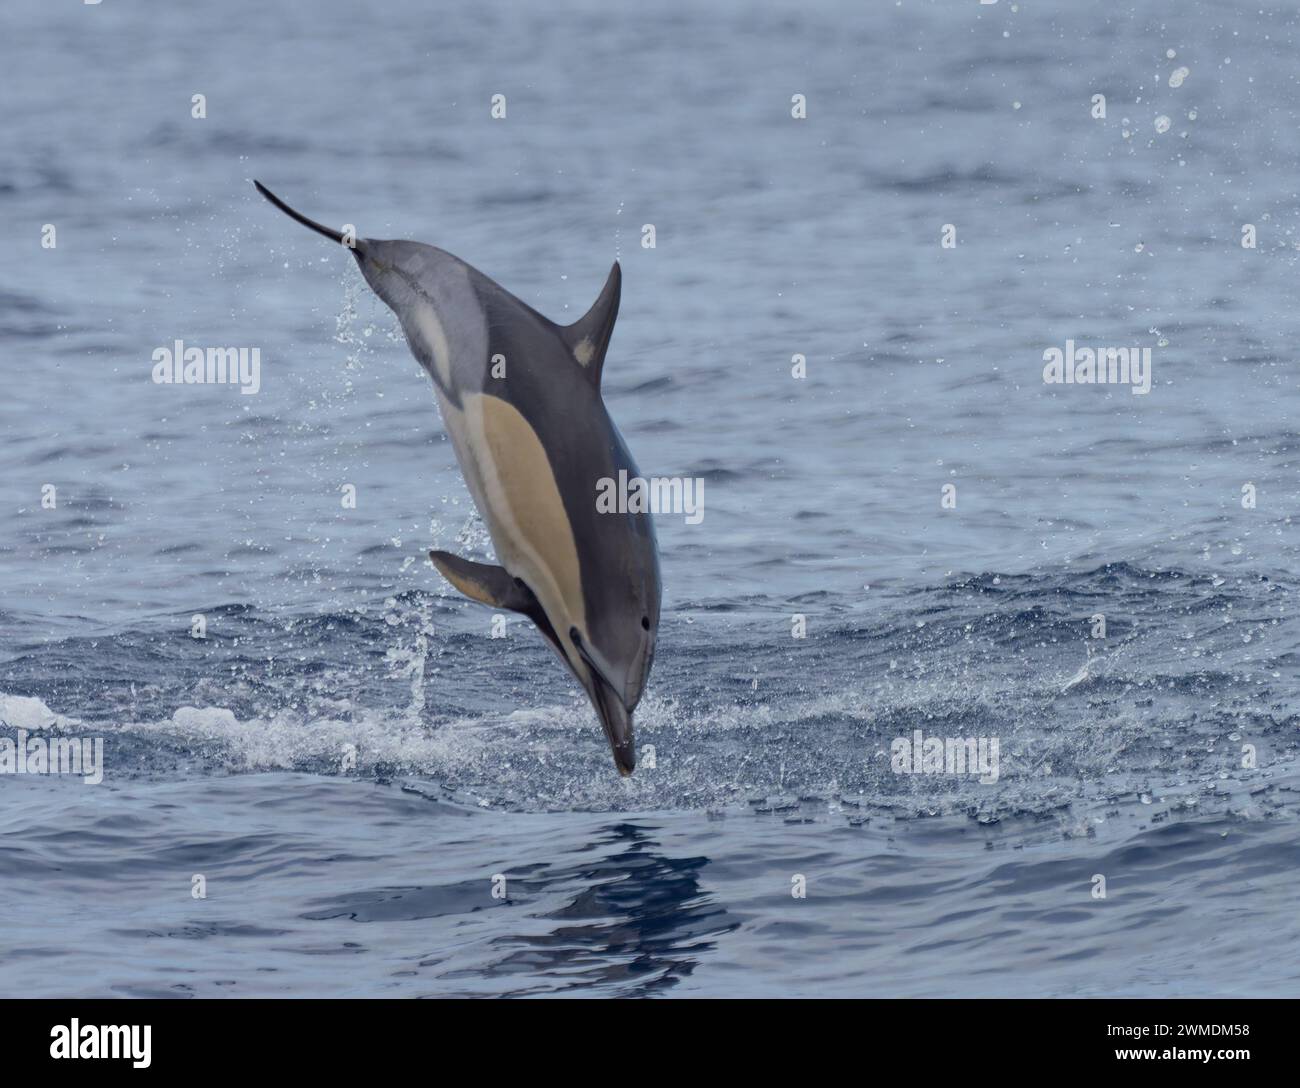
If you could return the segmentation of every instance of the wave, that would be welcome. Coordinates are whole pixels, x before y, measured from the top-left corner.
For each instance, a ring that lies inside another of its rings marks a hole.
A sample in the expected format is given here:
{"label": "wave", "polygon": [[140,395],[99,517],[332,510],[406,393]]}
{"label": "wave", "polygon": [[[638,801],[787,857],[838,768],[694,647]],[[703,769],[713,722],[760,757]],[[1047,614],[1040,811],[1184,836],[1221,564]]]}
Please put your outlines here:
{"label": "wave", "polygon": [[[415,592],[387,599],[382,607],[283,617],[246,604],[207,611],[207,638],[190,638],[190,616],[162,616],[120,631],[9,643],[1,674],[0,720],[8,729],[93,730],[104,735],[110,774],[171,777],[271,771],[406,779],[474,806],[591,811],[693,810],[751,806],[809,811],[857,822],[958,813],[987,824],[1070,810],[1069,823],[1128,796],[1195,811],[1229,811],[1259,786],[1269,798],[1299,759],[1295,694],[1300,625],[1283,608],[1293,589],[1266,578],[1217,579],[1120,563],[1081,573],[963,576],[929,587],[873,591],[871,604],[830,591],[800,598],[807,637],[793,638],[789,603],[755,597],[735,611],[703,603],[665,612],[651,688],[635,718],[642,765],[630,781],[617,778],[588,703],[523,619],[511,619],[505,639],[490,638],[484,613],[455,598]],[[894,745],[919,733],[923,739],[997,742],[1000,767],[994,783],[971,774],[899,772]]]}

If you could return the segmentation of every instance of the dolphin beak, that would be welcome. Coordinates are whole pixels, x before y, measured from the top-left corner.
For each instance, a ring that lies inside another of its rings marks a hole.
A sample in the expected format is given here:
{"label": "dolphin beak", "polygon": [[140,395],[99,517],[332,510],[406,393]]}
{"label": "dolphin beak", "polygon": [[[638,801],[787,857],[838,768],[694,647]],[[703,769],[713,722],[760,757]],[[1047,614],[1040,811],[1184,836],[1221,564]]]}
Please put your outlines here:
{"label": "dolphin beak", "polygon": [[620,775],[627,777],[634,771],[636,760],[632,716],[632,710],[625,705],[620,694],[606,678],[588,652],[577,629],[570,628],[570,639],[587,669],[587,678],[580,678],[599,717],[611,747],[615,763]]}
{"label": "dolphin beak", "polygon": [[610,685],[598,674],[594,674],[588,693],[597,711],[611,748],[615,764],[621,776],[626,777],[630,776],[635,767],[636,759],[632,715]]}
{"label": "dolphin beak", "polygon": [[330,229],[308,218],[289,206],[258,181],[254,179],[254,184],[259,192],[276,207],[294,220],[339,244],[345,244],[342,233]]}

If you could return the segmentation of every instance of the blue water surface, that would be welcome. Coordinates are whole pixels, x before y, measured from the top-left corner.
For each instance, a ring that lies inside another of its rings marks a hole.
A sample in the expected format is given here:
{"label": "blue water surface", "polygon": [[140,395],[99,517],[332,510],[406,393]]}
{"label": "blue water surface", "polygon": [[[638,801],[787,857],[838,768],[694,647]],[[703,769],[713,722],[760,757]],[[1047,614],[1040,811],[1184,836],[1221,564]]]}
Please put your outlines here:
{"label": "blue water surface", "polygon": [[[9,0],[3,12],[4,125],[0,149],[0,736],[102,737],[105,780],[0,774],[0,995],[425,996],[533,994],[744,996],[1289,995],[1300,993],[1300,622],[1297,618],[1299,170],[1296,6],[1198,0],[860,3],[354,2],[88,5]],[[430,382],[347,255],[278,214],[252,188],[256,176],[308,215],[366,236],[422,240],[452,251],[558,322],[577,319],[619,259],[624,301],[603,377],[606,402],[644,472],[704,480],[705,519],[657,518],[665,590],[658,656],[637,721],[642,763],[620,780],[588,702],[523,618],[492,639],[490,612],[459,597],[426,562],[431,546],[481,558],[491,553],[437,414]],[[1152,388],[1044,384],[1042,353],[1065,344],[1151,349]],[[262,386],[154,384],[153,351],[174,344],[258,348]],[[998,778],[894,772],[894,740],[928,736],[999,740]]]}

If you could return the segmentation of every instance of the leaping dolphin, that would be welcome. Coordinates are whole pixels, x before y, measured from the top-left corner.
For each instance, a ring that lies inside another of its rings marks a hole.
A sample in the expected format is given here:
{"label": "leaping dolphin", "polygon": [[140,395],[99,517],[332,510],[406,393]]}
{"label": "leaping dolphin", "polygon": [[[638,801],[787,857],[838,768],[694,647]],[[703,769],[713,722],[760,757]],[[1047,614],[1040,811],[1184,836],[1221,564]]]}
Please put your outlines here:
{"label": "leaping dolphin", "polygon": [[633,712],[641,698],[654,656],[661,594],[657,549],[650,513],[597,512],[598,481],[640,478],[629,451],[607,412],[600,393],[601,373],[620,301],[621,271],[616,261],[592,310],[572,325],[558,326],[466,263],[439,248],[411,241],[351,240],[295,211],[255,180],[258,191],[284,213],[335,242],[349,245],[369,286],[396,313],[415,358],[432,376],[439,407],[469,491],[491,535],[499,566],[473,562],[439,550],[429,556],[442,575],[465,596],[495,608],[515,611],[530,617],[586,691],[602,723],[620,774],[629,775],[635,766]]}

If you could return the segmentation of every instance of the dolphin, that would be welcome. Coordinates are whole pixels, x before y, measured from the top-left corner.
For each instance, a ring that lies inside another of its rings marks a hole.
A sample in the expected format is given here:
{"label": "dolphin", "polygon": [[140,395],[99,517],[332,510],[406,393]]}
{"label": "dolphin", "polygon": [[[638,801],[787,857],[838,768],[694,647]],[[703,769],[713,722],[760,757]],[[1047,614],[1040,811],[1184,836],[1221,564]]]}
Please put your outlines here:
{"label": "dolphin", "polygon": [[662,592],[656,540],[649,512],[601,512],[596,503],[601,481],[641,478],[626,445],[605,408],[599,383],[620,301],[621,269],[616,261],[596,302],[582,318],[567,327],[555,324],[464,261],[434,246],[410,241],[349,238],[300,214],[255,180],[257,191],[291,218],[351,250],[368,284],[397,316],[415,358],[431,376],[442,417],[467,486],[491,536],[499,566],[474,562],[444,551],[429,552],[433,565],[461,594],[490,607],[522,613],[532,621],[589,696],[609,742],[617,770],[625,777],[635,768],[633,717],[653,663]]}

